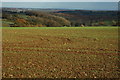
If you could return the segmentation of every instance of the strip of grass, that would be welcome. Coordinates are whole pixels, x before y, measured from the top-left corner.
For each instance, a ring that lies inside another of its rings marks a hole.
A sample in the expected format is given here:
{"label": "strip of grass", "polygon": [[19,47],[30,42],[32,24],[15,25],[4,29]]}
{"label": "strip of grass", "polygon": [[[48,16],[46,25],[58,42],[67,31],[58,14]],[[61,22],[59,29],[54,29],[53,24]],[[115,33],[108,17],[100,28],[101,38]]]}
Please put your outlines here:
{"label": "strip of grass", "polygon": [[110,27],[106,26],[108,27],[104,26],[101,26],[97,27],[0,27],[0,28],[5,29],[104,29],[102,28],[106,29],[117,28],[119,27],[108,26]]}

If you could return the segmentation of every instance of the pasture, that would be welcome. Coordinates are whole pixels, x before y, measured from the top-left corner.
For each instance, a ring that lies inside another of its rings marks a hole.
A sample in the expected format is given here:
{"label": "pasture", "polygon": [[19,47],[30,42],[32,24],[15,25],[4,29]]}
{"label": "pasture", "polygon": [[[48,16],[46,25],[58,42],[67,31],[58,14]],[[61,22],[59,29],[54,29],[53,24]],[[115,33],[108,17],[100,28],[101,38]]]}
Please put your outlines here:
{"label": "pasture", "polygon": [[2,72],[3,78],[118,78],[119,76],[120,71],[118,67],[119,60],[118,58],[118,54],[120,50],[118,48],[118,28],[116,27],[34,27],[11,27],[5,27],[2,29],[2,33],[3,57],[2,55],[3,68]]}

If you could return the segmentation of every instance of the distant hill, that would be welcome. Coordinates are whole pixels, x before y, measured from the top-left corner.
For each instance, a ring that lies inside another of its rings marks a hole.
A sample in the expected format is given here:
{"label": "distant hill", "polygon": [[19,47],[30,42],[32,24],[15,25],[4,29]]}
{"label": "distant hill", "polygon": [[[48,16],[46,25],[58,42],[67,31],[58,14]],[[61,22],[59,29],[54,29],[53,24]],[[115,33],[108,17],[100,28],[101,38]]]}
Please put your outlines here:
{"label": "distant hill", "polygon": [[118,12],[116,11],[98,11],[82,10],[63,10],[59,9],[61,10],[55,9],[35,9],[29,8],[31,9],[27,8],[28,9],[20,8],[4,8],[2,9],[3,15],[2,13],[3,26],[18,27],[61,27],[68,26],[68,27],[72,26],[76,27],[81,26],[115,26],[120,25],[119,23],[118,25]]}
{"label": "distant hill", "polygon": [[107,25],[110,26],[108,25],[114,26],[118,25],[117,20],[118,22],[118,12],[116,11],[97,11],[83,10],[69,10],[65,11],[57,11],[53,13],[57,15],[57,16],[61,16],[66,18],[67,19],[71,21],[71,25],[74,26],[80,26],[82,24],[89,26],[98,26],[102,25],[107,26]]}

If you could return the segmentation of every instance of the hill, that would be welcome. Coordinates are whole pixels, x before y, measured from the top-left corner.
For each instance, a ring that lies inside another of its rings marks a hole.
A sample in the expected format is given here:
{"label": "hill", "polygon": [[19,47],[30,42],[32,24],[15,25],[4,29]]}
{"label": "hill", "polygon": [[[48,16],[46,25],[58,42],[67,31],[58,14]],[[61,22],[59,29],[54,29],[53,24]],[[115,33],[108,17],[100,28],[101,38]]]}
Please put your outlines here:
{"label": "hill", "polygon": [[17,9],[19,10],[14,9],[10,9],[4,10],[3,8],[3,17],[2,15],[3,22],[3,26],[5,26],[5,24],[9,24],[6,26],[15,27],[22,27],[20,26],[24,27],[28,26],[26,27],[59,27],[66,26],[70,26],[70,22],[64,18],[62,17],[53,15],[45,12],[30,10],[24,10],[26,11],[19,9],[21,10]]}
{"label": "hill", "polygon": [[66,11],[57,11],[54,13],[58,16],[61,16],[66,18],[67,19],[71,21],[71,25],[74,26],[80,26],[82,24],[88,26],[114,26],[118,25],[117,20],[118,22],[118,12],[116,11],[97,11],[83,10],[68,10]]}
{"label": "hill", "polygon": [[116,11],[99,11],[83,10],[63,10],[59,9],[61,10],[55,9],[34,9],[30,8],[26,9],[22,8],[4,8],[2,9],[3,15],[2,17],[3,21],[3,26],[18,27],[27,27],[25,26],[30,27],[61,27],[68,26],[66,27],[75,26],[75,27],[82,26],[116,26],[120,25],[118,22],[118,12]]}

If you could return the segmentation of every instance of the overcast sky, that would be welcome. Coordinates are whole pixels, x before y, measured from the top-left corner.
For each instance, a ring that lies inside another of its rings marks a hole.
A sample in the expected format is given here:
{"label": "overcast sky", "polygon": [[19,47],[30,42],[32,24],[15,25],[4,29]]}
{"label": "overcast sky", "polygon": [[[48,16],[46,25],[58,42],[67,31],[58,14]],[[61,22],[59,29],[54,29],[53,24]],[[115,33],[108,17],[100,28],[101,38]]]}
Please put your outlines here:
{"label": "overcast sky", "polygon": [[119,0],[0,0],[3,2],[119,2]]}

